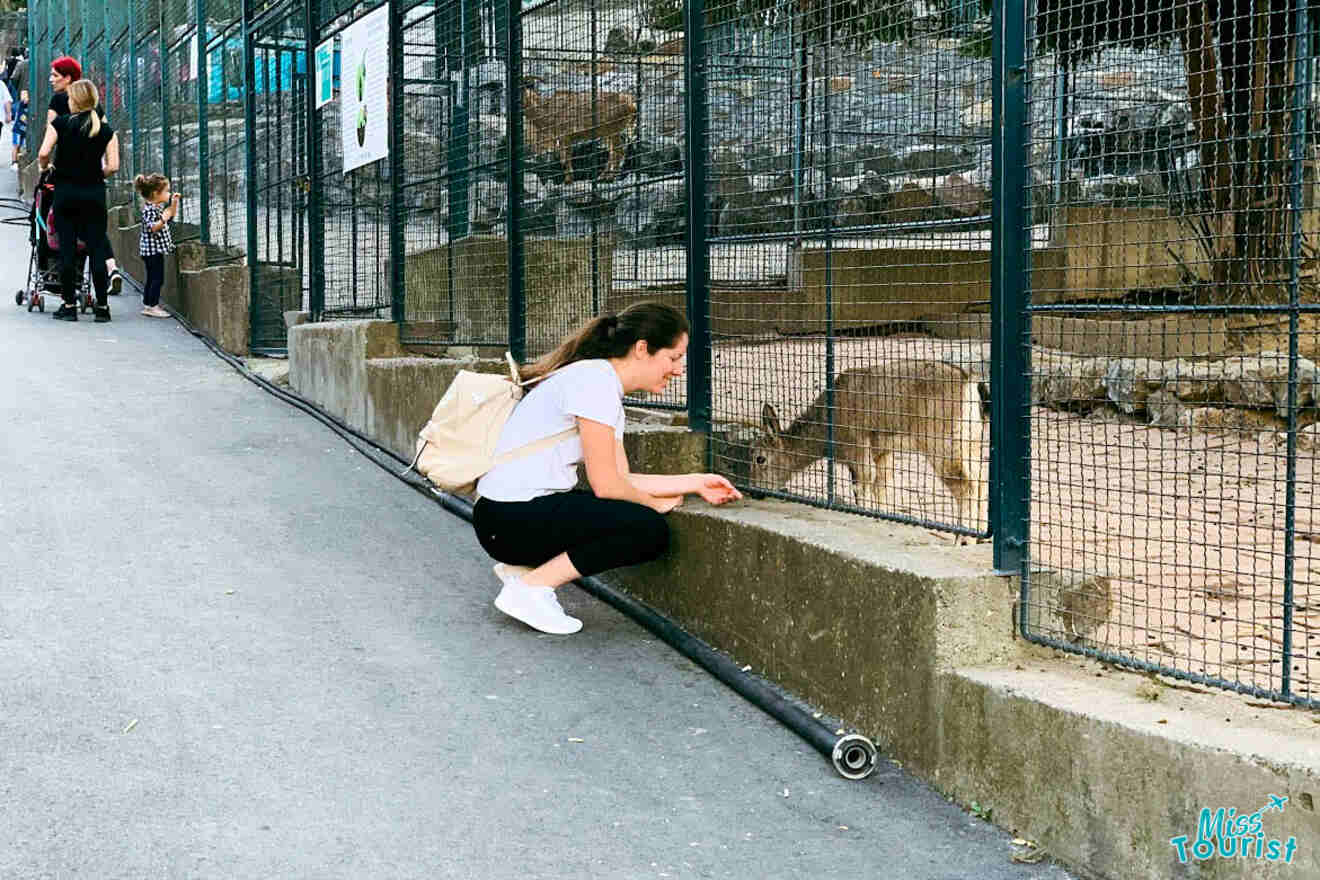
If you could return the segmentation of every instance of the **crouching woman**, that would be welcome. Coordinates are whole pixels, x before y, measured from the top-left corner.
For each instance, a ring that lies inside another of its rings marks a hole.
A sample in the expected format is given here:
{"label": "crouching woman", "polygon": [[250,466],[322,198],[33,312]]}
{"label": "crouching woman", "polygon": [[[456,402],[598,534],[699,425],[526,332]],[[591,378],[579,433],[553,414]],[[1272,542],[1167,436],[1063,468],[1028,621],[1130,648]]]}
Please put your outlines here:
{"label": "crouching woman", "polygon": [[[663,515],[677,507],[686,494],[697,494],[714,505],[742,498],[726,478],[715,474],[647,475],[631,473],[622,441],[625,423],[623,396],[637,391],[662,393],[671,379],[682,374],[689,327],[683,314],[665,305],[642,303],[614,315],[599,316],[565,339],[552,353],[521,369],[523,381],[544,377],[519,402],[502,430],[496,456],[576,427],[578,431],[546,450],[497,465],[479,481],[472,521],[480,544],[498,563],[494,570],[504,583],[494,606],[542,633],[569,634],[580,630],[582,622],[564,613],[555,589],[580,577],[655,559],[666,551],[670,533]],[[579,463],[584,463],[591,492],[575,491]]]}

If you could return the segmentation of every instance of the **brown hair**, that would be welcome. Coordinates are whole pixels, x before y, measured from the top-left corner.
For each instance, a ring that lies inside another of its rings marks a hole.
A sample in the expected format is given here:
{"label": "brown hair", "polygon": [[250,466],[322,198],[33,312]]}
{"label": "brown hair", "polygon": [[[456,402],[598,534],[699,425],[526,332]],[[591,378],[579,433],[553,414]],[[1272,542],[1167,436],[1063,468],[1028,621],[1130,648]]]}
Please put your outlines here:
{"label": "brown hair", "polygon": [[149,199],[169,184],[169,179],[163,175],[158,173],[140,174],[135,177],[133,183],[136,190],[143,199]]}
{"label": "brown hair", "polygon": [[94,84],[90,80],[80,79],[70,85],[67,90],[70,110],[72,114],[88,113],[88,118],[83,127],[89,137],[96,137],[100,130],[100,123],[99,114],[95,112],[99,102],[99,94]]}
{"label": "brown hair", "polygon": [[689,325],[685,316],[675,308],[657,303],[638,303],[617,314],[603,314],[591,320],[561,342],[554,350],[532,363],[521,367],[520,374],[524,381],[542,376],[554,370],[580,360],[624,357],[638,341],[645,341],[649,353],[674,346],[681,336],[689,332]]}

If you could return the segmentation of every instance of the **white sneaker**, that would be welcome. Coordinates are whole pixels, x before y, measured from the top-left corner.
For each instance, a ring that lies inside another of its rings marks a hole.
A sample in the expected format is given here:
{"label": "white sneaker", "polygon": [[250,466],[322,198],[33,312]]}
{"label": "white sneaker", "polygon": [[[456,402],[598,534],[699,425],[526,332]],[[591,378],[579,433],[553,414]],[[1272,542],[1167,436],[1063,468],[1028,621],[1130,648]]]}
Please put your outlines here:
{"label": "white sneaker", "polygon": [[19,165],[15,162],[10,165],[11,171],[18,171]]}
{"label": "white sneaker", "polygon": [[559,603],[553,588],[528,586],[518,577],[510,577],[493,603],[497,609],[535,629],[550,634],[570,634],[578,632],[582,627],[581,621],[566,614]]}

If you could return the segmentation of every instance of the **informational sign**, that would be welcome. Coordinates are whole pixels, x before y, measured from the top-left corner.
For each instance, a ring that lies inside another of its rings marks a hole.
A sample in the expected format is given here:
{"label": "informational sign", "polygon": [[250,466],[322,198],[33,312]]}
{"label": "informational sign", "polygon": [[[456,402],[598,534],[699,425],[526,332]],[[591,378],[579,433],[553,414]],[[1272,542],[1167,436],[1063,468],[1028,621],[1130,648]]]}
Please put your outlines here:
{"label": "informational sign", "polygon": [[315,92],[316,108],[320,108],[333,100],[334,92],[334,37],[315,48]]}
{"label": "informational sign", "polygon": [[386,4],[345,29],[341,36],[341,129],[345,173],[363,165],[386,158],[388,154],[388,102],[389,16],[390,4]]}

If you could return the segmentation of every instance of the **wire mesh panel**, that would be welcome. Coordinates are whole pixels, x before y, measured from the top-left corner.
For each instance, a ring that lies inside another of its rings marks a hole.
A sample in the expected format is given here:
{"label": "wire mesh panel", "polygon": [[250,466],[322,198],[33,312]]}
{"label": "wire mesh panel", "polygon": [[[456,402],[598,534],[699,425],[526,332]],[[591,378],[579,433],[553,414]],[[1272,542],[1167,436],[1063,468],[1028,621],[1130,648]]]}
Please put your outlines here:
{"label": "wire mesh panel", "polygon": [[84,53],[85,46],[84,37],[83,5],[82,0],[66,0],[65,9],[66,18],[65,18],[68,52],[81,60]]}
{"label": "wire mesh panel", "polygon": [[247,247],[247,194],[245,94],[245,75],[241,5],[235,0],[209,0],[206,58],[207,196],[206,209],[209,259],[214,263],[231,262],[244,257]]}
{"label": "wire mesh panel", "polygon": [[266,19],[252,34],[252,81],[248,95],[254,106],[252,131],[248,132],[249,148],[253,153],[249,214],[257,225],[249,231],[249,264],[251,271],[251,344],[254,351],[281,351],[288,348],[284,312],[302,310],[306,304],[307,197],[309,186],[307,162],[306,102],[309,98],[307,53],[302,8],[292,6]]}
{"label": "wire mesh panel", "polygon": [[195,239],[200,228],[203,206],[200,199],[201,147],[198,93],[198,81],[200,58],[195,0],[163,0],[163,27],[166,41],[163,91],[168,114],[166,129],[166,151],[169,161],[168,172],[174,192],[183,195],[176,220],[175,234],[176,243]]}
{"label": "wire mesh panel", "polygon": [[163,173],[165,169],[165,122],[160,30],[160,0],[137,0],[134,16],[136,77],[134,95],[135,103],[133,124],[135,128],[134,152],[136,168],[143,173]]}
{"label": "wire mesh panel", "polygon": [[[315,136],[322,151],[318,184],[322,205],[322,234],[324,258],[324,309],[319,318],[389,318],[392,298],[389,271],[391,193],[387,161],[372,162],[345,173],[341,113],[338,100],[317,111]],[[343,29],[381,5],[375,3],[350,5],[343,14],[324,23],[319,38],[337,41]],[[335,50],[335,92],[339,101],[344,99],[343,60]],[[322,3],[321,11],[326,15],[343,6]]]}
{"label": "wire mesh panel", "polygon": [[991,74],[986,36],[953,24],[937,10],[922,18],[907,4],[768,4],[749,11],[746,4],[706,4],[705,101],[709,124],[706,162],[714,418],[747,427],[749,442],[729,463],[743,484],[772,494],[969,533],[985,532],[988,423],[983,419],[980,384],[987,378],[991,199]]}
{"label": "wire mesh panel", "polygon": [[84,78],[93,82],[98,88],[99,93],[103,91],[105,72],[105,54],[104,39],[106,6],[98,2],[89,2],[82,5],[83,27],[82,39],[83,53],[81,57]]}
{"label": "wire mesh panel", "polygon": [[131,180],[136,173],[134,158],[135,131],[132,122],[132,80],[133,34],[130,26],[129,5],[125,3],[107,7],[107,23],[109,27],[108,78],[103,100],[108,115],[119,139],[121,169],[109,183],[113,203],[126,203],[132,200]]}
{"label": "wire mesh panel", "polygon": [[47,11],[45,5],[36,7],[29,13],[32,19],[33,37],[29,49],[28,81],[30,98],[27,124],[25,161],[34,161],[45,132],[46,107],[49,101],[49,86],[47,79],[50,61],[50,35],[46,29]]}
{"label": "wire mesh panel", "polygon": [[404,341],[415,343],[458,342],[504,346],[508,338],[508,166],[506,133],[504,19],[497,24],[493,6],[471,0],[412,7],[405,14],[402,29],[403,74],[402,173],[395,196],[403,228]]}
{"label": "wire mesh panel", "polygon": [[1282,3],[1171,2],[1143,8],[1050,0],[1030,20],[1029,114],[1031,342],[1031,539],[1023,631],[1038,641],[1262,695],[1316,704],[1320,658],[1320,567],[1313,453],[1320,297],[1312,267],[1317,240],[1315,144],[1312,115],[1314,25],[1305,9]]}

